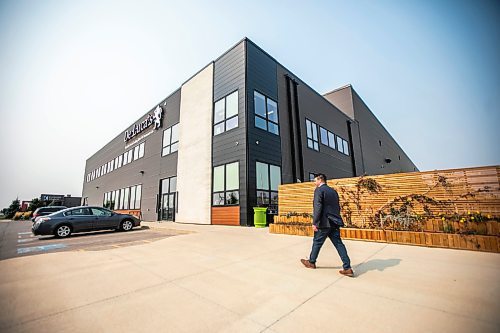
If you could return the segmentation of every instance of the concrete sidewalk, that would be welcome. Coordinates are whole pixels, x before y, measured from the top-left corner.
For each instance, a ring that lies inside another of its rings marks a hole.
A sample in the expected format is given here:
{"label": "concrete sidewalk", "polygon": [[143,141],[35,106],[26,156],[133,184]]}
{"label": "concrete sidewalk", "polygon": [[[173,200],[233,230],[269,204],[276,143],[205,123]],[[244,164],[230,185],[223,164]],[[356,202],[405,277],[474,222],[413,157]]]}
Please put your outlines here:
{"label": "concrete sidewalk", "polygon": [[39,255],[0,261],[0,332],[305,332],[498,332],[500,328],[500,258],[498,254],[405,246],[345,240],[357,277],[351,278],[339,276],[340,260],[332,245],[326,242],[318,259],[316,270],[305,269],[298,260],[309,255],[311,239],[306,237],[269,234],[268,229],[144,222],[152,228],[164,228],[191,231],[185,234],[142,245],[95,252],[65,252]]}

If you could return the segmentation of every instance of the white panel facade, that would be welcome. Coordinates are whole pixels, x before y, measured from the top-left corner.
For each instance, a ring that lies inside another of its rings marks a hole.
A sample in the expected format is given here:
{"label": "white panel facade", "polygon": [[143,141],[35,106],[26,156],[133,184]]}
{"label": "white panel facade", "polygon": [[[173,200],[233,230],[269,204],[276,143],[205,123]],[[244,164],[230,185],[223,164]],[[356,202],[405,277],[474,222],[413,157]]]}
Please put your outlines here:
{"label": "white panel facade", "polygon": [[213,63],[212,63],[183,85],[181,89],[179,144],[177,175],[178,209],[176,216],[176,222],[184,223],[211,224],[211,201],[212,135]]}

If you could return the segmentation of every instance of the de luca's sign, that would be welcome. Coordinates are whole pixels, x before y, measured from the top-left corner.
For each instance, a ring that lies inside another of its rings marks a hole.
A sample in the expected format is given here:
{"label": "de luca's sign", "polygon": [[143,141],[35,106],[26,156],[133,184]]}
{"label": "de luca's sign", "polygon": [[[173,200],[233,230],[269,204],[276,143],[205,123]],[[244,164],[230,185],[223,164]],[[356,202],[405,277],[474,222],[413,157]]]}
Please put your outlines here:
{"label": "de luca's sign", "polygon": [[[143,121],[132,126],[130,130],[125,130],[124,141],[126,142],[133,138],[139,134],[153,125],[155,130],[162,126],[163,110],[159,104],[153,112],[154,113],[149,113]],[[162,104],[166,106],[166,103]]]}

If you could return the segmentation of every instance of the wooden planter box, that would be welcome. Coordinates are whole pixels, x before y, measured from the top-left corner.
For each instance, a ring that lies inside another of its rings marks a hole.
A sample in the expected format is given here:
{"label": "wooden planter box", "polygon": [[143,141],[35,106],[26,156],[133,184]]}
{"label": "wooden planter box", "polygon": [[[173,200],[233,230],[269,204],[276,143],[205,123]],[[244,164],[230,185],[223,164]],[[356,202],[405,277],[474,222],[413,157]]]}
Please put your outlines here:
{"label": "wooden planter box", "polygon": [[[385,230],[367,229],[341,228],[341,237],[346,239],[361,240],[390,243],[435,247],[460,249],[500,253],[500,241],[498,236],[451,234],[440,232],[421,232],[401,231]],[[272,233],[286,234],[304,236],[313,236],[314,232],[311,226],[292,225],[282,224],[269,224],[269,231]]]}

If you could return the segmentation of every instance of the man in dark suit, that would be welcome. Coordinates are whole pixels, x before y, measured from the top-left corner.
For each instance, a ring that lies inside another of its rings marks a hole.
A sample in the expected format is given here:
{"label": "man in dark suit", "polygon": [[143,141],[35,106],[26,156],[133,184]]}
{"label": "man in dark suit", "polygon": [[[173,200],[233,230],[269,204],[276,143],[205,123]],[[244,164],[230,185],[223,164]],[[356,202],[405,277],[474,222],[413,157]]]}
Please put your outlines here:
{"label": "man in dark suit", "polygon": [[326,176],[323,174],[317,174],[314,180],[316,187],[314,194],[313,207],[313,223],[314,235],[312,248],[309,259],[301,259],[302,263],[305,267],[315,269],[315,265],[319,252],[327,237],[329,238],[335,247],[343,263],[343,269],[338,272],[346,276],[353,277],[354,273],[350,265],[350,260],[345,247],[340,237],[340,229],[332,220],[341,221],[340,210],[339,197],[337,192],[326,184]]}

